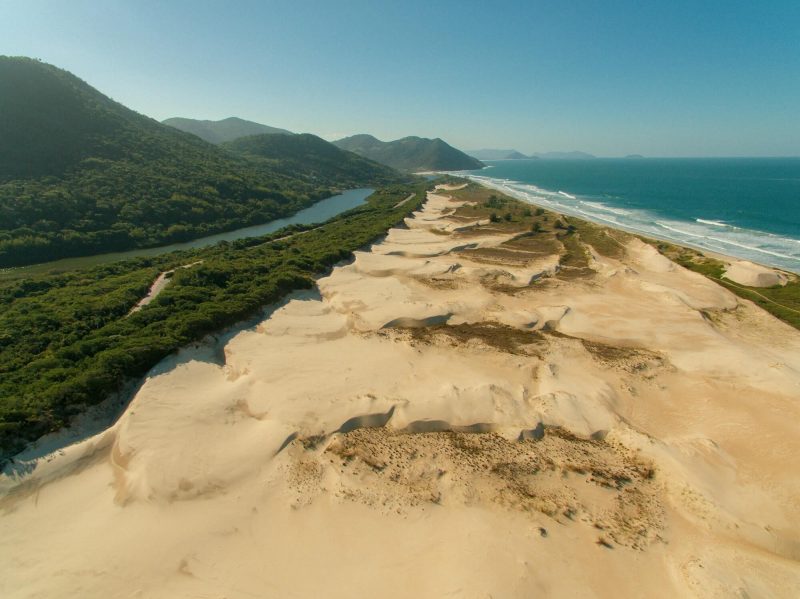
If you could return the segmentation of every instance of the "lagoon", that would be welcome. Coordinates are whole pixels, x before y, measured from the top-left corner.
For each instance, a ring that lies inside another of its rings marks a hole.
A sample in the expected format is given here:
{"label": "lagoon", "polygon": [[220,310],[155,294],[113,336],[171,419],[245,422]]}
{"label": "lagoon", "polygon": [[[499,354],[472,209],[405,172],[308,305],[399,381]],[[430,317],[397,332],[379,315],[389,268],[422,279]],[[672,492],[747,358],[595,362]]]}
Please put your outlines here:
{"label": "lagoon", "polygon": [[346,211],[362,205],[375,190],[370,188],[360,188],[349,190],[322,200],[288,217],[274,220],[263,224],[245,227],[184,242],[148,248],[142,248],[120,252],[114,252],[88,256],[67,258],[55,261],[14,268],[0,269],[0,279],[17,279],[32,275],[51,272],[61,272],[85,268],[102,264],[140,257],[151,257],[175,251],[197,249],[213,245],[222,241],[232,241],[245,238],[263,236],[290,225],[320,223]]}

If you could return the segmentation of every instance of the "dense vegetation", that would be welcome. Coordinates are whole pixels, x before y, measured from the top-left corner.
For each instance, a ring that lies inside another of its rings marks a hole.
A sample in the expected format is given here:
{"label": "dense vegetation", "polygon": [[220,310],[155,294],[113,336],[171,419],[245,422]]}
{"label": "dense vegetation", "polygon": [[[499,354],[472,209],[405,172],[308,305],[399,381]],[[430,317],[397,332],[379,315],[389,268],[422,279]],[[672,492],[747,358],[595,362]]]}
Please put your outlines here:
{"label": "dense vegetation", "polygon": [[261,161],[276,173],[287,174],[302,172],[309,183],[329,181],[334,178],[344,186],[357,186],[363,179],[363,172],[368,171],[373,173],[373,181],[384,182],[396,180],[398,175],[393,169],[376,163],[357,154],[339,148],[329,142],[310,134],[287,135],[275,134],[265,134],[240,138],[234,141],[223,144],[223,148],[251,159],[256,162]]}
{"label": "dense vegetation", "polygon": [[233,117],[217,121],[191,119],[176,117],[162,121],[162,123],[185,132],[193,134],[210,143],[219,144],[242,137],[263,134],[282,134],[293,135],[290,131],[261,124]]}
{"label": "dense vegetation", "polygon": [[308,175],[305,170],[275,169],[272,163],[247,159],[138,114],[109,99],[70,73],[32,59],[0,57],[0,267],[22,265],[64,257],[151,246],[186,240],[284,217],[345,186],[385,182],[388,178],[385,167],[364,161],[357,175],[349,164],[345,174],[325,166],[326,178]]}
{"label": "dense vegetation", "polygon": [[439,138],[431,139],[416,137],[409,137],[389,142],[383,142],[370,135],[359,134],[333,142],[337,146],[393,168],[406,171],[422,171],[429,170],[436,171],[481,169],[484,165],[480,161],[449,145]]}
{"label": "dense vegetation", "polygon": [[[21,280],[0,282],[0,453],[7,455],[36,437],[65,425],[71,417],[121,388],[125,381],[140,377],[164,357],[184,345],[245,318],[294,289],[311,287],[314,277],[373,240],[422,203],[428,183],[392,186],[372,195],[366,205],[343,214],[324,225],[287,238],[285,229],[264,238],[246,239],[202,249],[133,260],[60,275],[43,275]],[[174,272],[170,285],[147,307],[128,315],[132,307],[142,298],[159,272],[202,260],[201,264]],[[393,207],[413,192],[417,197],[397,208]]]}

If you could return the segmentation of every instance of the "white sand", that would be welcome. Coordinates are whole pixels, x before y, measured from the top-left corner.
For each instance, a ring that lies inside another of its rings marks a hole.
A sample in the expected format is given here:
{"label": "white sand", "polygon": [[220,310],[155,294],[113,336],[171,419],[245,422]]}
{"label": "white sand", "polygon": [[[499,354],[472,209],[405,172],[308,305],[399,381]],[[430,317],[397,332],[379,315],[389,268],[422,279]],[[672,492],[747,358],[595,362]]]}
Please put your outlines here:
{"label": "white sand", "polygon": [[747,261],[734,261],[727,267],[723,276],[738,284],[753,287],[769,287],[777,285],[785,285],[787,282],[787,276],[779,271],[757,264]]}
{"label": "white sand", "polygon": [[[524,288],[530,280],[558,269],[555,257],[494,264],[474,251],[496,246],[510,236],[480,228],[452,233],[465,223],[446,218],[456,203],[432,193],[424,209],[380,243],[319,282],[320,296],[298,295],[254,329],[238,334],[224,346],[225,364],[218,363],[214,348],[187,350],[155,369],[114,428],[35,463],[25,479],[0,478],[5,497],[0,500],[0,594],[4,597],[522,597],[796,597],[800,584],[800,424],[800,333],[701,276],[674,265],[640,242],[632,243],[623,262],[594,256],[595,277]],[[447,320],[449,327],[423,328]],[[542,328],[560,333],[534,336]]]}

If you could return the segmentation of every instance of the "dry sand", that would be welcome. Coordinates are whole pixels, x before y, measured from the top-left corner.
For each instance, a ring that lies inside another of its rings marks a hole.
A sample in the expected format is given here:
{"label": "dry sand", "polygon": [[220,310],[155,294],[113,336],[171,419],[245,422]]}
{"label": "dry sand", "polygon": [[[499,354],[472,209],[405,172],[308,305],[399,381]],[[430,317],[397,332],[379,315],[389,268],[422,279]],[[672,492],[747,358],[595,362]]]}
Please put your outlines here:
{"label": "dry sand", "polygon": [[591,277],[558,276],[559,256],[534,256],[497,249],[510,235],[449,216],[459,203],[432,193],[424,209],[373,247],[319,281],[319,294],[298,294],[255,328],[239,333],[220,348],[210,345],[183,351],[154,370],[113,428],[27,466],[34,471],[19,478],[3,477],[0,523],[0,596],[10,597],[797,597],[800,588],[800,361],[800,333],[701,276],[680,268],[643,243],[634,240],[620,261],[593,254]]}
{"label": "dry sand", "polygon": [[786,285],[787,281],[786,275],[780,272],[765,266],[746,261],[732,261],[725,270],[724,277],[742,285],[753,287],[769,287],[777,285]]}

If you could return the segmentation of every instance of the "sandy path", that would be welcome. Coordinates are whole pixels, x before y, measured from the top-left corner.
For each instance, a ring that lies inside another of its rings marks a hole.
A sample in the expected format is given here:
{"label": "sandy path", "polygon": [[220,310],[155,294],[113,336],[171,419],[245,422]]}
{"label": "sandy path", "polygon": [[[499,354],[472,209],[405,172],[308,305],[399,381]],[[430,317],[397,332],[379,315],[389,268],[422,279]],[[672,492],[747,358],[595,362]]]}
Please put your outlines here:
{"label": "sandy path", "polygon": [[161,272],[150,287],[147,294],[130,310],[129,315],[138,311],[153,301],[169,284],[171,280],[171,276],[175,273],[178,268],[186,269],[202,263],[202,260],[191,263],[176,268]]}
{"label": "sandy path", "polygon": [[405,204],[414,198],[416,194],[410,194],[410,195],[393,206],[394,209],[398,208]]}
{"label": "sandy path", "polygon": [[793,465],[800,448],[800,333],[703,277],[679,268],[639,241],[632,244],[621,261],[594,256],[591,278],[559,279],[557,256],[513,256],[505,265],[480,258],[511,236],[447,217],[458,204],[434,192],[423,209],[370,250],[318,282],[319,295],[298,295],[254,329],[238,334],[225,345],[222,363],[212,348],[188,350],[155,368],[117,424],[106,432],[31,465],[33,473],[23,480],[0,479],[5,496],[0,502],[0,593],[5,597],[264,597],[443,597],[597,596],[602,597],[794,597],[800,585],[800,475]]}

